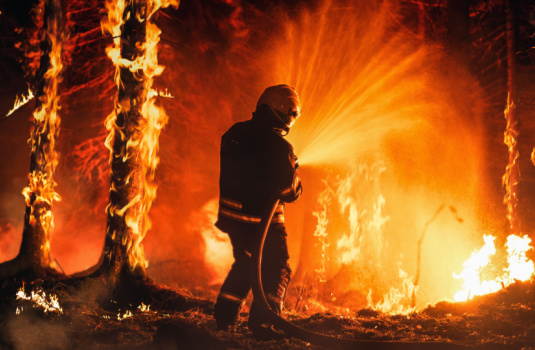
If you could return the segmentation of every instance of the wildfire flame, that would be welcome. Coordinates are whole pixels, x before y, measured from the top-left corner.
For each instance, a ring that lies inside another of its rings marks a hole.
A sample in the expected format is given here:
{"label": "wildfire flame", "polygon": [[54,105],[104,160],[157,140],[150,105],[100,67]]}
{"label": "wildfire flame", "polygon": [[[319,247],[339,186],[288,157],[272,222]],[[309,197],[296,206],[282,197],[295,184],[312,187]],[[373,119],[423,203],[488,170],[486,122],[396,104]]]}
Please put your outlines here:
{"label": "wildfire flame", "polygon": [[517,189],[519,173],[518,163],[519,155],[517,144],[517,138],[519,133],[516,120],[513,120],[512,116],[516,107],[514,103],[508,95],[506,108],[504,114],[507,123],[505,132],[504,133],[504,142],[508,148],[509,157],[509,161],[506,167],[506,171],[502,178],[502,185],[506,188],[506,192],[503,203],[507,205],[507,217],[510,223],[511,228],[515,231],[518,229],[518,219],[516,216],[516,207],[518,202],[517,193]]}
{"label": "wildfire flame", "polygon": [[163,91],[152,89],[149,93],[149,98],[156,97],[161,97],[165,98],[174,99],[174,96],[169,92],[167,88]]}
{"label": "wildfire flame", "polygon": [[364,164],[359,165],[357,170],[349,174],[338,185],[337,191],[338,199],[342,212],[346,211],[350,225],[350,229],[348,233],[343,235],[337,242],[338,254],[340,261],[344,264],[350,264],[361,258],[360,255],[361,246],[365,245],[368,255],[374,252],[381,253],[383,242],[383,226],[389,220],[388,216],[384,216],[382,211],[386,200],[380,192],[375,202],[369,203],[364,199],[369,196],[361,195],[355,187],[365,184],[363,187],[372,187],[377,186],[381,173],[387,169],[380,163],[375,163],[371,167]]}
{"label": "wildfire flame", "polygon": [[402,314],[406,315],[414,312],[416,308],[410,305],[411,303],[411,298],[418,288],[417,286],[414,286],[412,277],[410,276],[400,268],[399,271],[399,278],[402,279],[402,285],[401,290],[392,286],[387,294],[383,296],[382,300],[375,304],[373,302],[371,288],[367,297],[367,307],[375,310],[394,315],[395,314]]}
{"label": "wildfire flame", "polygon": [[13,107],[6,115],[7,118],[17,110],[26,104],[35,97],[35,96],[32,90],[28,86],[28,92],[26,97],[23,93],[20,97],[18,96],[17,96]]}
{"label": "wildfire flame", "polygon": [[125,319],[133,317],[133,313],[129,310],[128,310],[123,313],[120,313],[120,311],[117,315],[117,320],[120,321],[125,320]]}
{"label": "wildfire flame", "polygon": [[[124,162],[131,160],[138,165],[143,175],[138,195],[133,198],[131,202],[122,208],[108,207],[107,211],[112,215],[123,216],[130,233],[114,239],[120,239],[122,244],[126,247],[129,263],[132,268],[138,266],[147,267],[148,263],[145,257],[142,241],[151,226],[151,222],[148,214],[156,194],[156,186],[154,182],[155,170],[159,163],[158,152],[159,146],[158,141],[160,133],[167,122],[168,118],[163,109],[155,104],[155,96],[161,96],[170,97],[169,93],[151,92],[154,77],[162,74],[164,67],[158,64],[157,53],[157,47],[161,32],[157,26],[150,21],[151,16],[160,8],[171,6],[178,7],[178,0],[156,1],[147,1],[146,38],[145,42],[139,44],[143,54],[137,57],[132,61],[121,56],[121,34],[125,9],[133,0],[127,2],[123,0],[105,2],[109,16],[102,21],[103,31],[109,32],[113,38],[113,45],[106,49],[108,56],[116,67],[115,80],[118,87],[122,86],[120,75],[120,69],[128,68],[135,76],[142,72],[143,88],[146,92],[141,108],[141,116],[143,120],[138,131],[132,133],[129,139],[125,140],[126,134],[116,125],[117,115],[130,109],[130,105],[117,98],[115,110],[107,118],[105,124],[109,134],[106,140],[106,145],[110,152],[110,165],[114,156],[113,150],[113,141],[116,137],[120,137],[127,143],[124,153],[120,155]],[[130,179],[124,179],[127,184]]]}
{"label": "wildfire flame", "polygon": [[326,282],[326,264],[328,259],[327,248],[330,246],[327,242],[327,238],[328,234],[327,230],[327,226],[329,222],[328,211],[328,207],[330,204],[333,191],[329,187],[319,195],[318,199],[318,203],[321,208],[321,211],[315,211],[311,214],[316,217],[318,221],[314,235],[316,237],[318,237],[319,242],[321,245],[321,267],[315,270],[317,274],[320,282]]}
{"label": "wildfire flame", "polygon": [[454,274],[455,278],[464,279],[463,290],[456,293],[453,298],[457,301],[465,301],[477,296],[493,293],[512,284],[515,280],[526,281],[530,279],[534,274],[535,269],[533,261],[529,260],[525,255],[528,250],[533,249],[530,245],[531,239],[527,236],[522,237],[515,235],[508,236],[506,244],[508,259],[508,267],[504,269],[504,274],[493,280],[481,280],[481,270],[487,266],[491,260],[491,256],[497,252],[494,243],[495,237],[485,234],[484,239],[485,245],[478,251],[473,253],[471,257],[463,264],[464,268],[460,275]]}
{"label": "wildfire flame", "polygon": [[[29,221],[30,225],[34,226],[38,223],[43,229],[46,234],[45,245],[41,247],[44,256],[48,256],[50,252],[50,234],[54,226],[53,215],[50,207],[54,201],[60,201],[61,197],[54,191],[55,183],[49,180],[47,175],[40,172],[34,172],[29,174],[29,185],[23,189],[22,193],[25,199],[26,205],[30,207],[30,212]],[[32,204],[32,196],[36,197]],[[36,216],[39,218],[39,222],[37,222]]]}
{"label": "wildfire flame", "polygon": [[[48,295],[41,289],[36,290],[32,290],[31,294],[26,294],[23,285],[16,294],[16,300],[23,300],[32,301],[33,307],[42,308],[45,314],[50,312],[63,314],[63,310],[60,305],[57,296],[53,294]],[[19,315],[23,310],[22,306],[21,308],[17,308],[17,315]]]}

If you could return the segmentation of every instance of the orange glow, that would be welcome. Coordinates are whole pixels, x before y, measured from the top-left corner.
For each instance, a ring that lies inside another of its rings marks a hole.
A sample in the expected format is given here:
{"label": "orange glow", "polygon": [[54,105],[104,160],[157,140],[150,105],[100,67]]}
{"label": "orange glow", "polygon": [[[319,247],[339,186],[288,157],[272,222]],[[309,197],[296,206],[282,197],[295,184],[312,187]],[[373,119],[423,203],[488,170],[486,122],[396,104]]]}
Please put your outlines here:
{"label": "orange glow", "polygon": [[214,284],[222,283],[224,280],[234,260],[233,257],[232,249],[228,235],[218,230],[214,225],[217,219],[219,201],[217,198],[208,202],[201,208],[200,212],[195,214],[191,221],[190,225],[192,229],[200,231],[204,244],[204,260],[211,268],[213,276],[209,283]]}
{"label": "orange glow", "polygon": [[[116,108],[107,118],[105,124],[109,134],[106,140],[106,145],[110,151],[110,164],[114,156],[121,156],[124,162],[133,161],[140,168],[143,175],[139,192],[127,205],[122,208],[108,207],[107,211],[113,215],[123,216],[126,224],[129,229],[129,233],[122,233],[117,237],[126,248],[129,264],[132,269],[139,265],[145,268],[148,266],[143,247],[142,242],[147,232],[151,227],[151,221],[148,214],[156,195],[157,186],[154,182],[155,170],[159,163],[158,151],[159,147],[159,137],[163,127],[167,124],[168,118],[164,110],[155,103],[156,96],[162,95],[166,97],[171,97],[169,93],[152,92],[153,78],[162,74],[164,67],[158,64],[158,51],[157,47],[161,32],[157,26],[150,21],[151,16],[160,8],[171,6],[178,7],[178,0],[158,1],[147,1],[148,10],[146,22],[146,41],[140,44],[143,52],[140,56],[136,57],[134,61],[121,57],[121,34],[124,13],[127,3],[123,0],[107,1],[108,18],[102,21],[102,28],[111,34],[114,39],[113,46],[108,47],[106,51],[116,68],[115,78],[118,88],[122,83],[120,79],[120,68],[127,68],[136,75],[141,70],[143,74],[144,89],[147,93],[141,107],[141,114],[144,122],[140,125],[140,129],[133,133],[128,140],[124,140],[126,136],[116,125],[117,114],[123,111],[129,111],[130,103],[116,100]],[[127,143],[124,154],[114,155],[112,144],[115,137],[120,137]]]}

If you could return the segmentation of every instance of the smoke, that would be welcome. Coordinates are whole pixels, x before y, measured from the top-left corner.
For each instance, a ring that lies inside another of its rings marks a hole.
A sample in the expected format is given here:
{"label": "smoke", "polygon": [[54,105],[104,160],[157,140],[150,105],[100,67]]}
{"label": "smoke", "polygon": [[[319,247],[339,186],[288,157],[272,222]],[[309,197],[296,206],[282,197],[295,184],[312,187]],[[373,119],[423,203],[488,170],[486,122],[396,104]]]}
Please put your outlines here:
{"label": "smoke", "polygon": [[27,316],[23,312],[20,316],[15,316],[6,322],[4,331],[9,334],[10,346],[16,350],[22,350],[40,348],[48,348],[67,349],[71,347],[73,343],[72,339],[72,335],[68,333],[67,327],[61,327],[56,323],[52,323],[45,318],[31,314]]}

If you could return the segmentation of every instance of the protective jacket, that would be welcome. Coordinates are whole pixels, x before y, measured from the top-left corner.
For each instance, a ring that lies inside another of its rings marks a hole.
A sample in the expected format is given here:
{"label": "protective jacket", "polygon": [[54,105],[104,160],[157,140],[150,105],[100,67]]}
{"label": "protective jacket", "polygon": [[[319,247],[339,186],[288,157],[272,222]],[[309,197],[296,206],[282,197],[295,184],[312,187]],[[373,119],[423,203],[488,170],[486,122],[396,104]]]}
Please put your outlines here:
{"label": "protective jacket", "polygon": [[296,159],[291,145],[274,129],[266,126],[265,121],[259,117],[235,124],[222,136],[220,156],[220,198],[217,227],[224,232],[232,232],[237,227],[243,227],[243,223],[258,224],[270,198],[274,195],[280,194],[282,202],[279,206],[272,220],[272,224],[284,223],[284,202],[293,202],[300,196],[302,189],[301,182],[296,171]]}

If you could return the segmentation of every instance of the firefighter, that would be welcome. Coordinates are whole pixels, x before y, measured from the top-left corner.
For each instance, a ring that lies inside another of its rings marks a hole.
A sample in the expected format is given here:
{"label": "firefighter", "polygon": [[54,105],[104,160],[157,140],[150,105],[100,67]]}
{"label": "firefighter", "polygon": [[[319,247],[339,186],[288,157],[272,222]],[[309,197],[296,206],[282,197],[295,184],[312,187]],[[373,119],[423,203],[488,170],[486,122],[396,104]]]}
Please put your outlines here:
{"label": "firefighter", "polygon": [[[264,247],[262,265],[262,281],[265,294],[269,304],[276,313],[280,314],[291,275],[291,270],[288,263],[289,258],[284,220],[284,203],[294,202],[301,195],[302,185],[297,173],[298,163],[291,144],[283,138],[300,115],[301,105],[297,92],[290,86],[283,84],[267,88],[260,96],[251,120],[235,123],[222,137],[220,153],[220,196],[218,216],[216,227],[229,235],[233,250],[234,262],[222,286],[215,305],[214,314],[218,328],[230,331],[235,325],[240,311],[252,286],[250,275],[251,254],[262,215],[267,208],[269,199],[275,194],[280,195],[281,201],[274,215],[269,228]],[[248,326],[257,340],[279,339],[283,336],[261,318],[258,301],[253,300],[249,315]]]}

